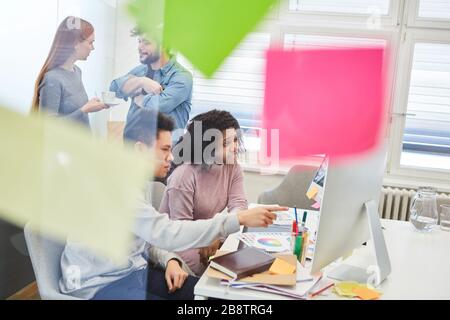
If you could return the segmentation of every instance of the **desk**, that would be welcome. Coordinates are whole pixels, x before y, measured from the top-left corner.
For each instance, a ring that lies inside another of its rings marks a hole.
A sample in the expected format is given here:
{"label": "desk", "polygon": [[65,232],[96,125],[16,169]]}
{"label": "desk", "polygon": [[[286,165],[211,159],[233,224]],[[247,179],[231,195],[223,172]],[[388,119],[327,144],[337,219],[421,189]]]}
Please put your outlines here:
{"label": "desk", "polygon": [[[409,222],[390,220],[381,220],[381,224],[385,228],[384,235],[392,266],[392,272],[378,289],[383,293],[380,299],[450,299],[450,232],[444,232],[439,229],[429,233],[422,233],[415,231]],[[237,300],[259,299],[266,300],[289,299],[288,297],[246,289],[226,288],[220,285],[219,280],[208,277],[205,272],[196,285],[194,291],[197,300],[203,300],[209,297],[222,299]],[[344,262],[357,266],[365,266],[374,260],[372,252],[371,242],[354,251],[353,255]],[[228,237],[221,250],[235,251],[239,243],[235,233]],[[326,296],[317,296],[313,299],[344,299],[332,293]],[[343,262],[336,262],[335,266]],[[328,266],[324,271],[332,267]]]}

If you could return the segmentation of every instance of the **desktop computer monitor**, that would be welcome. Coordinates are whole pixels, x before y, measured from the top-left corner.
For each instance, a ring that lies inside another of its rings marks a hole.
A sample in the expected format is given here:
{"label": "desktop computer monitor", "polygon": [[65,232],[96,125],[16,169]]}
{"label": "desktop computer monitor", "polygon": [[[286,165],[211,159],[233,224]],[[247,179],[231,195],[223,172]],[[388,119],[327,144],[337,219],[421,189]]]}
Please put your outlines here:
{"label": "desktop computer monitor", "polygon": [[[382,186],[382,181],[386,163],[386,147],[382,146],[371,152],[341,163],[334,164],[330,158],[324,182],[324,191],[320,211],[319,225],[317,232],[315,249],[311,272],[315,273],[341,257],[348,255],[355,249],[360,247],[372,236],[374,243],[379,271],[379,282],[383,281],[390,272],[390,265],[378,213],[378,204]],[[340,280],[352,280],[365,283],[369,276],[367,269],[354,267],[347,265],[342,265],[328,273],[329,277]]]}

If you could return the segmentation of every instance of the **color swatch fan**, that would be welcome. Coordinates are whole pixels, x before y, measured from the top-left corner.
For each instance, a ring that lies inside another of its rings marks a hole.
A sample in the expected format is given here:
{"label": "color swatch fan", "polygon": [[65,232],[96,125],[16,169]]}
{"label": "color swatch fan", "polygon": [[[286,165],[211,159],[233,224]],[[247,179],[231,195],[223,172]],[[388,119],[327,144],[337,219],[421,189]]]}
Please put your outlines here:
{"label": "color swatch fan", "polygon": [[262,249],[268,252],[285,252],[291,250],[291,242],[289,233],[256,233],[244,233],[239,235],[239,239],[247,245],[253,247],[257,248]]}

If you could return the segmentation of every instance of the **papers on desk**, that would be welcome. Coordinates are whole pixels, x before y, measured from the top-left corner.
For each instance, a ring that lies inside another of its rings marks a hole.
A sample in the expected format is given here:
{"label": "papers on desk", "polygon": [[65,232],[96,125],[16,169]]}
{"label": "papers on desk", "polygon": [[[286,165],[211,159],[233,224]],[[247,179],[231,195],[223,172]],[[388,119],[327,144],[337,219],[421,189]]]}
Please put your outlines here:
{"label": "papers on desk", "polygon": [[267,284],[257,283],[251,283],[235,281],[221,280],[221,285],[228,286],[237,289],[248,289],[265,292],[277,294],[297,299],[307,299],[309,294],[319,285],[322,279],[322,274],[310,275],[309,270],[304,268],[299,264],[297,266],[297,282],[295,286],[284,286]]}
{"label": "papers on desk", "polygon": [[[260,233],[277,233],[275,234],[288,233],[289,237],[292,231],[292,224],[295,219],[295,208],[289,208],[289,211],[285,211],[275,212],[277,218],[272,225],[267,228],[247,228],[245,234]],[[317,232],[319,221],[319,212],[310,210],[301,209],[297,208],[297,211],[300,216],[297,218],[301,219],[305,210],[307,213],[307,217],[305,225],[309,232],[309,243],[306,258],[312,260],[314,254],[315,244]],[[254,242],[245,240],[252,240],[250,239],[239,239],[247,245],[252,245]],[[265,205],[254,204],[250,204],[248,208],[253,208],[261,206]],[[267,250],[270,252],[283,252],[281,251],[273,251]],[[288,249],[291,250],[291,247]]]}
{"label": "papers on desk", "polygon": [[[289,211],[276,211],[272,213],[275,213],[277,217],[273,225],[276,226],[280,226],[284,229],[282,231],[291,232],[293,219],[294,220],[295,220],[294,209],[290,207]],[[263,207],[278,206],[278,204],[271,205],[267,205],[257,204],[253,203],[249,204],[249,209],[252,209],[258,207]]]}
{"label": "papers on desk", "polygon": [[259,286],[254,286],[249,288],[249,289],[266,292],[270,293],[279,294],[285,296],[302,300],[306,300],[308,296],[300,294],[299,294],[292,290],[285,289],[281,287],[272,286],[268,285],[263,285]]}
{"label": "papers on desk", "polygon": [[245,243],[248,246],[257,248],[262,249],[268,252],[291,252],[291,239],[290,233],[286,233],[282,232],[278,233],[272,232],[254,232],[250,233],[242,233],[238,235],[238,239]]}
{"label": "papers on desk", "polygon": [[293,220],[295,220],[294,215],[293,217],[292,212],[288,211],[286,212],[276,212],[276,216],[277,216],[276,220],[274,222],[275,225],[279,225],[283,226],[284,225],[289,226],[290,229],[292,226]]}
{"label": "papers on desk", "polygon": [[[273,274],[268,270],[261,273],[254,274],[245,278],[239,279],[239,282],[245,283],[260,284],[267,284],[285,286],[292,286],[296,284],[297,280],[297,271],[293,273],[287,274]],[[210,266],[206,272],[208,276],[215,279],[224,280],[233,280],[230,276],[220,271],[215,269]],[[298,263],[296,256],[289,254],[280,254],[274,253],[273,256],[283,260],[294,266],[297,270]],[[225,253],[218,251],[215,256],[220,256]]]}

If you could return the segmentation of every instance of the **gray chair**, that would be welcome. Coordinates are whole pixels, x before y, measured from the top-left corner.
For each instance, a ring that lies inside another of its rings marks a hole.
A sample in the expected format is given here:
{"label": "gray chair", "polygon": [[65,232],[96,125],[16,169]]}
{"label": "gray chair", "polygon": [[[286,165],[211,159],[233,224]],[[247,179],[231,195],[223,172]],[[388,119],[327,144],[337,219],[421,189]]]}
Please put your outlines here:
{"label": "gray chair", "polygon": [[64,249],[64,244],[45,237],[32,230],[29,223],[24,227],[24,233],[28,250],[30,255],[33,268],[40,296],[44,300],[78,300],[80,299],[67,295],[61,294],[59,290],[59,286],[58,282],[61,277],[61,271],[60,262],[62,253]]}
{"label": "gray chair", "polygon": [[283,206],[300,208],[314,210],[316,210],[310,207],[316,202],[307,198],[306,195],[311,182],[318,168],[319,167],[297,165],[297,166],[292,167],[279,185],[269,190],[262,193],[258,198],[258,203],[263,204],[278,204]]}
{"label": "gray chair", "polygon": [[[60,266],[61,256],[64,249],[64,244],[49,238],[45,237],[38,233],[32,230],[30,224],[27,224],[24,229],[25,239],[30,256],[39,292],[41,299],[46,300],[81,300],[73,296],[62,294],[59,290],[59,280],[61,277],[61,268]],[[147,199],[151,202],[154,207],[158,210],[166,188],[164,184],[160,182],[150,182],[150,187],[151,193],[146,194]]]}

